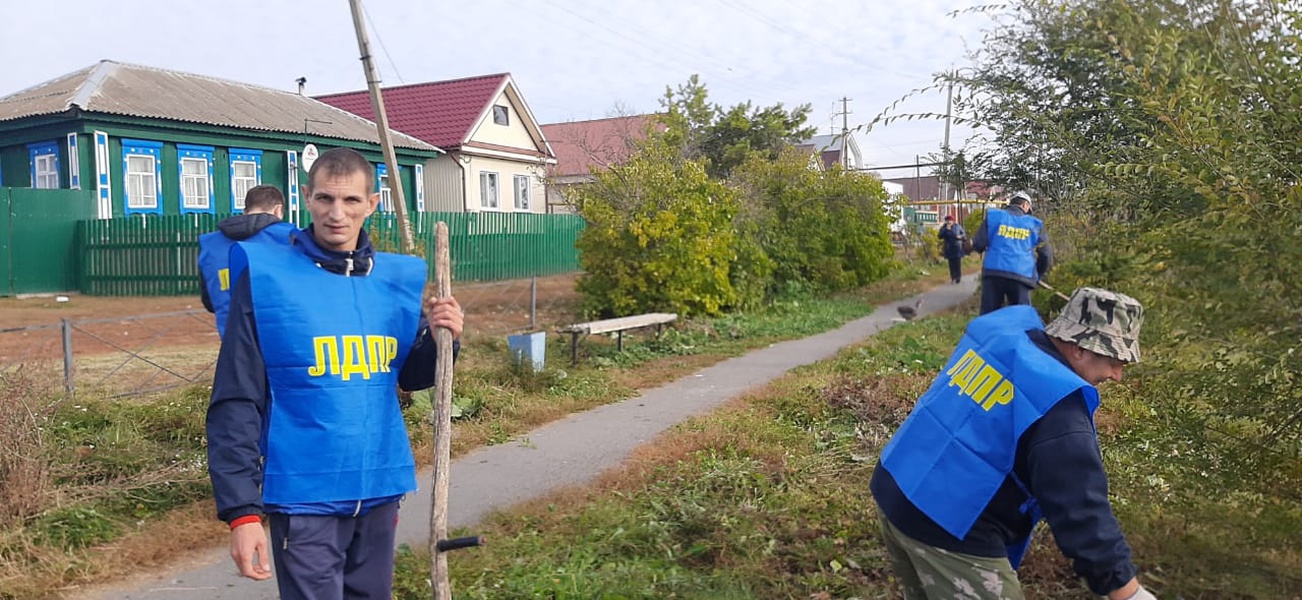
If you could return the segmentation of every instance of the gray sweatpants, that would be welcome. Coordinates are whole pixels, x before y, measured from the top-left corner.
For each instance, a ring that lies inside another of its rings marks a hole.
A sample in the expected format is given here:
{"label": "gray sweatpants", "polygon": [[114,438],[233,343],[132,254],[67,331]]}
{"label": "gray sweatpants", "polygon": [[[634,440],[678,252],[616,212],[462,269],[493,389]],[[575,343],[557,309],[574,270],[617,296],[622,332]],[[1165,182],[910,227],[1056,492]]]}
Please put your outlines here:
{"label": "gray sweatpants", "polygon": [[281,600],[390,600],[394,567],[395,536],[399,503],[395,501],[376,508],[359,517],[269,514],[273,563]]}
{"label": "gray sweatpants", "polygon": [[883,537],[893,569],[903,589],[905,600],[1025,600],[1017,576],[1006,557],[995,558],[975,556],[948,551],[921,543],[903,534],[878,510],[878,516],[882,527]]}

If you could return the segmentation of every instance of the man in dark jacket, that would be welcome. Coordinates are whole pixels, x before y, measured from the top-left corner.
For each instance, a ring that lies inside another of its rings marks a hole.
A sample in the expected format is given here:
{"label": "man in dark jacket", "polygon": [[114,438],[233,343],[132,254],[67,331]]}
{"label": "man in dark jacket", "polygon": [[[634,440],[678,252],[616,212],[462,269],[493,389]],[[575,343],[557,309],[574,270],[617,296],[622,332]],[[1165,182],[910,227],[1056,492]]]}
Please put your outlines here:
{"label": "man in dark jacket", "polygon": [[945,215],[944,222],[938,232],[938,236],[942,243],[942,254],[947,259],[952,283],[961,283],[962,259],[964,255],[962,243],[966,238],[966,233],[961,225],[956,223],[954,215]]}
{"label": "man in dark jacket", "polygon": [[[463,314],[455,298],[422,298],[428,266],[420,258],[376,252],[362,227],[365,220],[378,206],[373,167],[356,151],[339,148],[323,153],[311,167],[305,192],[313,225],[292,234],[288,245],[240,243],[231,251],[232,272],[238,273],[232,289],[230,314],[218,359],[206,424],[210,473],[219,517],[231,527],[231,555],[241,575],[258,580],[271,578],[270,552],[281,600],[391,597],[398,501],[416,488],[415,465],[396,393],[398,388],[417,391],[434,385],[436,361],[454,359],[438,355],[431,329],[445,326],[456,340],[462,331]],[[270,544],[260,518],[264,513],[270,524]]]}
{"label": "man in dark jacket", "polygon": [[982,292],[980,314],[985,314],[1007,305],[1030,304],[1030,295],[1040,279],[1052,266],[1052,249],[1039,219],[1031,215],[1031,198],[1029,193],[1021,191],[1014,193],[1005,209],[991,209],[972,238],[974,252],[985,252],[982,273]]}
{"label": "man in dark jacket", "polygon": [[229,250],[236,242],[245,241],[287,244],[290,232],[296,229],[290,223],[283,222],[284,197],[278,188],[270,185],[258,185],[246,192],[244,213],[226,218],[219,222],[217,231],[200,236],[198,262],[201,284],[201,299],[204,307],[215,315],[219,336],[224,334],[230,298],[231,275],[229,269]]}
{"label": "man in dark jacket", "polygon": [[1109,503],[1107,479],[1092,418],[1100,400],[1095,386],[1107,380],[1120,381],[1125,364],[1139,360],[1138,339],[1144,311],[1135,299],[1099,288],[1078,288],[1061,315],[1046,327],[1032,306],[1010,306],[972,320],[943,370],[884,448],[869,486],[878,506],[887,552],[908,600],[964,598],[1023,599],[1015,571],[1041,518],[1047,520],[1058,546],[1092,591],[1111,600],[1151,600],[1155,598],[1139,585],[1129,547]]}

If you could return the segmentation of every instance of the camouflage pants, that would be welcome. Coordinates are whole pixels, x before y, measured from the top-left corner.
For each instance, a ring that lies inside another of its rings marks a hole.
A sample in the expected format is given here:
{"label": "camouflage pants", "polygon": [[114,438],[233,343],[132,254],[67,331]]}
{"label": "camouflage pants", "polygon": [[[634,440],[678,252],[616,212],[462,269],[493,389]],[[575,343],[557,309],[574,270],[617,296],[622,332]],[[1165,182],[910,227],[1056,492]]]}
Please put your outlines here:
{"label": "camouflage pants", "polygon": [[980,557],[952,552],[923,544],[906,536],[893,526],[879,510],[878,515],[892,566],[903,588],[905,600],[1024,600],[1020,584],[1007,558]]}

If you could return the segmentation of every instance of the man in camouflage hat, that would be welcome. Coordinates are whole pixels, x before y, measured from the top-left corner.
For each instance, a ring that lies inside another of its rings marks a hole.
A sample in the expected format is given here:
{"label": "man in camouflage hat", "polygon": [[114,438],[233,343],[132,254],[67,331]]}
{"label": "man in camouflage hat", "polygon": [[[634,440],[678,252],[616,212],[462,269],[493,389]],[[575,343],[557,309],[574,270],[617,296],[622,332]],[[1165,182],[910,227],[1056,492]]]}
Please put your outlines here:
{"label": "man in camouflage hat", "polygon": [[1131,552],[1112,509],[1092,415],[1100,402],[1096,386],[1107,380],[1120,381],[1125,364],[1139,360],[1138,340],[1143,318],[1143,306],[1130,296],[1095,288],[1076,289],[1063,313],[1046,327],[1033,307],[1022,305],[1008,306],[972,320],[947,364],[884,449],[870,486],[878,507],[886,548],[907,600],[964,598],[1023,599],[1016,572],[1039,519],[1046,519],[1060,549],[1093,592],[1113,600],[1147,600],[1155,598],[1138,583]]}

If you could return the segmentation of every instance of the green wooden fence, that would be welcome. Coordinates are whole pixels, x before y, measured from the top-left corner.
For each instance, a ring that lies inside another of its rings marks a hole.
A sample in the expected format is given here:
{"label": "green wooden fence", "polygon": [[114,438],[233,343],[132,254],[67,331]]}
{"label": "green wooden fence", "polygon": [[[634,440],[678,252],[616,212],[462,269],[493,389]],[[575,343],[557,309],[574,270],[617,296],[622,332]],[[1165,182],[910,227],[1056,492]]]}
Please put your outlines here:
{"label": "green wooden fence", "polygon": [[[197,237],[215,229],[216,222],[226,215],[195,214],[78,221],[76,231],[80,257],[78,275],[80,292],[93,295],[179,295],[198,294]],[[579,270],[575,241],[584,225],[582,218],[572,215],[549,215],[506,213],[423,213],[412,215],[412,228],[418,245],[432,255],[435,224],[440,220],[448,223],[454,280],[465,281],[488,281],[568,273]],[[378,249],[396,252],[400,247],[396,218],[392,214],[374,215],[366,225]]]}

